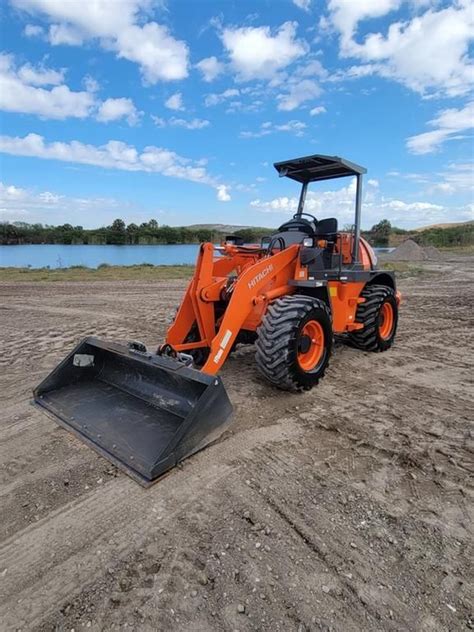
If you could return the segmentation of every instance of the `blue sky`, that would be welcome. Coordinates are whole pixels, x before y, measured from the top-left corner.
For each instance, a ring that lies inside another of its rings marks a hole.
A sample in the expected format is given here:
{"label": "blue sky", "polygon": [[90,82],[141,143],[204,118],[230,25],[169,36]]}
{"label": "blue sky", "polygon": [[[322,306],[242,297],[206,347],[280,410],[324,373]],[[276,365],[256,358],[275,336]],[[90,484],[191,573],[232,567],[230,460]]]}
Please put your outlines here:
{"label": "blue sky", "polygon": [[[363,225],[367,227],[384,217],[403,227],[473,219],[472,62],[469,57],[474,29],[472,1],[466,0],[327,0],[175,0],[11,0],[1,3],[0,106],[0,221],[63,223],[92,227],[109,223],[116,217],[139,223],[154,218],[161,224],[226,223],[276,227],[294,212],[298,193],[297,183],[277,177],[272,162],[317,153],[343,156],[368,168],[364,189]],[[352,219],[354,183],[349,179],[312,186],[306,208],[319,217],[338,216],[343,225]]]}

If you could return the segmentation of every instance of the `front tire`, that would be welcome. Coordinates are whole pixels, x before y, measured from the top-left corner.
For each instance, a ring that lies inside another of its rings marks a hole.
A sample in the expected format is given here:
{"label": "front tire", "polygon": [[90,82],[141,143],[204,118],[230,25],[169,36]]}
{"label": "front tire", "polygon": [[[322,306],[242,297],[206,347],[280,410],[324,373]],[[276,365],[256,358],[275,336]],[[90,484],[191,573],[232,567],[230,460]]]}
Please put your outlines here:
{"label": "front tire", "polygon": [[308,390],[315,386],[324,375],[331,353],[333,335],[330,310],[326,303],[319,299],[301,295],[292,295],[277,299],[268,308],[257,331],[256,352],[256,362],[259,372],[272,384],[283,390],[294,391]]}
{"label": "front tire", "polygon": [[381,352],[390,348],[393,344],[395,338],[398,322],[398,306],[393,289],[386,286],[370,285],[364,288],[360,296],[366,300],[357,307],[355,322],[363,324],[363,328],[350,333],[349,337],[353,345],[364,351]]}

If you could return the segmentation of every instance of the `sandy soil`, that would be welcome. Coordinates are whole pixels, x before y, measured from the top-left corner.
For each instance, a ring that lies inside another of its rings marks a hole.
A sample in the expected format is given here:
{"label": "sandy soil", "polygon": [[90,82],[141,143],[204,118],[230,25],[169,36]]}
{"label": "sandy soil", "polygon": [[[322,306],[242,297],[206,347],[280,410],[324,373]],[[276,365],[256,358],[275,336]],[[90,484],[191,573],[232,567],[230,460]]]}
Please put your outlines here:
{"label": "sandy soil", "polygon": [[396,346],[386,354],[365,354],[338,343],[324,381],[310,393],[291,395],[272,389],[256,375],[252,347],[241,347],[227,363],[222,375],[235,409],[235,422],[220,441],[191,458],[152,488],[144,490],[30,404],[31,390],[82,336],[92,334],[113,339],[135,338],[153,345],[162,338],[169,315],[180,298],[185,282],[51,283],[1,284],[0,563],[0,630],[78,630],[231,631],[385,630],[450,631],[474,628],[471,557],[472,553],[472,386],[469,382],[473,356],[472,319],[474,257],[425,264],[426,273],[399,281],[404,297]]}

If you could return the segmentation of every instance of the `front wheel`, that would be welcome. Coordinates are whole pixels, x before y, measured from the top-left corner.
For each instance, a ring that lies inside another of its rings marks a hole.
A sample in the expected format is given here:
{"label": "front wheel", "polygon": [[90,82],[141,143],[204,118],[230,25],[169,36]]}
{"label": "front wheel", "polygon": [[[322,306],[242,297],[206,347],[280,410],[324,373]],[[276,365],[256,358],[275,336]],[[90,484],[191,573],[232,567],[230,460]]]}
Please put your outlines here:
{"label": "front wheel", "polygon": [[349,334],[351,342],[358,348],[367,351],[380,352],[389,349],[394,341],[398,323],[398,306],[393,289],[386,286],[370,285],[364,288],[360,296],[366,300],[358,305],[356,315],[355,322],[363,324],[363,328],[354,331]]}
{"label": "front wheel", "polygon": [[330,358],[333,336],[330,309],[324,301],[303,295],[293,295],[279,298],[269,306],[260,326],[257,331],[256,352],[256,361],[259,372],[271,383],[284,390],[294,391],[309,390],[323,377]]}

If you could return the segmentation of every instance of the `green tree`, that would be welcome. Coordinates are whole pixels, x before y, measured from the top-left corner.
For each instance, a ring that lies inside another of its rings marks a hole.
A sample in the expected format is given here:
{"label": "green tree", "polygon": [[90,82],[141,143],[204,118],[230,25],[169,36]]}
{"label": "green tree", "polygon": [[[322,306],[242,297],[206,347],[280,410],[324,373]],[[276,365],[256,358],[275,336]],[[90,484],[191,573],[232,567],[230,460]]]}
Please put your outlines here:
{"label": "green tree", "polygon": [[392,227],[388,219],[383,219],[378,223],[374,225],[371,229],[372,240],[375,246],[386,246],[388,245]]}
{"label": "green tree", "polygon": [[126,244],[126,227],[125,222],[121,219],[115,219],[112,224],[107,231],[107,243],[112,244]]}
{"label": "green tree", "polygon": [[127,226],[126,230],[127,236],[127,242],[130,244],[134,244],[138,243],[139,228],[135,223],[131,223]]}

